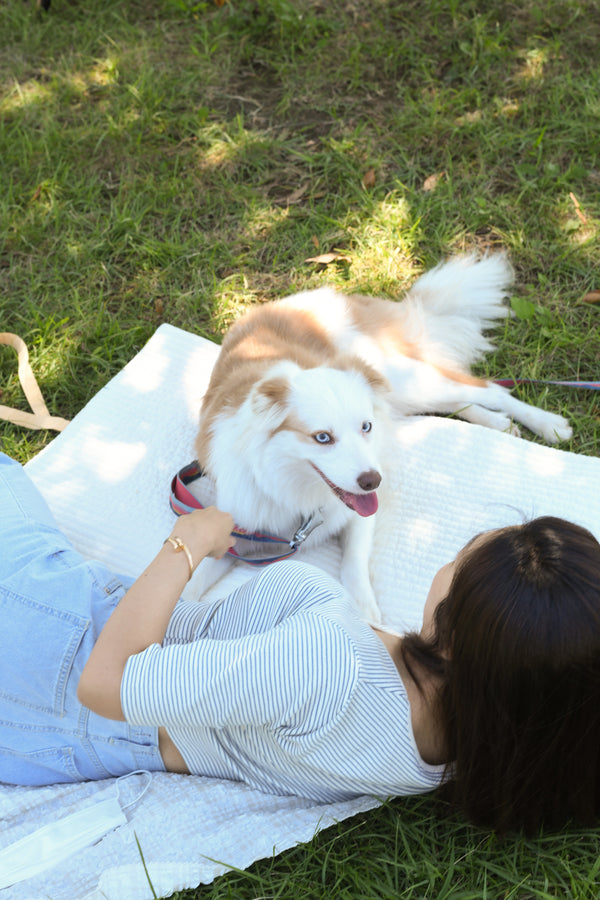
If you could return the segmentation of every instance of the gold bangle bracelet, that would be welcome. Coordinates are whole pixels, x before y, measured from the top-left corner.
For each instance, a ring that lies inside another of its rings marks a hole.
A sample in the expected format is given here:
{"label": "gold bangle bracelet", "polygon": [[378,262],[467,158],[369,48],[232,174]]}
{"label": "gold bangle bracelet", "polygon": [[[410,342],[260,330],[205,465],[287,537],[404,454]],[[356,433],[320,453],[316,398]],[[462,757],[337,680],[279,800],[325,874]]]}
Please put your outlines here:
{"label": "gold bangle bracelet", "polygon": [[163,542],[165,543],[169,542],[173,547],[176,553],[183,551],[186,555],[190,571],[189,577],[190,579],[194,571],[194,566],[192,556],[190,550],[180,537],[169,537]]}

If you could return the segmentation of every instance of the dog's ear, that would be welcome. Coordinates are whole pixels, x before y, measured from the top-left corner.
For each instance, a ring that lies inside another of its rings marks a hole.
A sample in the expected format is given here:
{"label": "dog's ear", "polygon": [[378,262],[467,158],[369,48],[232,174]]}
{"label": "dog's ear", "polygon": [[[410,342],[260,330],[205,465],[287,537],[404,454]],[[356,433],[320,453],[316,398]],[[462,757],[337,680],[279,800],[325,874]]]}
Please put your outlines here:
{"label": "dog's ear", "polygon": [[290,390],[290,381],[283,375],[273,375],[258,382],[253,388],[250,395],[253,413],[267,420],[270,427],[277,427],[287,414],[288,410],[288,401]]}
{"label": "dog's ear", "polygon": [[278,405],[285,405],[288,399],[290,386],[288,380],[282,376],[277,376],[266,379],[257,385],[257,392],[265,397],[270,403]]}

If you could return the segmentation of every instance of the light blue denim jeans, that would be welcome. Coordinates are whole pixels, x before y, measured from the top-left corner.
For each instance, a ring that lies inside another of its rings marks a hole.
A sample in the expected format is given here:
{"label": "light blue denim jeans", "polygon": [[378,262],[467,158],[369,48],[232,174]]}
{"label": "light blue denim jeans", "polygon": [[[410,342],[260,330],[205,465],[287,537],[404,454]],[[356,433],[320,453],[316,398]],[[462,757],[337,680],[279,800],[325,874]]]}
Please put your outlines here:
{"label": "light blue denim jeans", "polygon": [[0,782],[34,785],[102,779],[141,769],[165,771],[158,749],[158,736],[156,727],[135,727],[98,716],[81,705],[75,696],[79,677],[100,630],[132,580],[115,577],[104,565],[86,561],[60,532],[45,501],[19,464],[0,452]]}

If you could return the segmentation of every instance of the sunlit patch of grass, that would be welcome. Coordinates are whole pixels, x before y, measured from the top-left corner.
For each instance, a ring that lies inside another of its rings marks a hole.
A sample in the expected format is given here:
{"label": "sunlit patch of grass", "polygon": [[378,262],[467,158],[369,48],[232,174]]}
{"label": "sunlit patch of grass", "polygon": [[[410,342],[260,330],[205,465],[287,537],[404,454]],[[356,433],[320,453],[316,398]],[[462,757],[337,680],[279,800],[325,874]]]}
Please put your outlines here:
{"label": "sunlit patch of grass", "polygon": [[351,282],[361,290],[374,289],[373,276],[377,272],[377,291],[396,296],[415,274],[414,258],[419,235],[420,221],[415,216],[409,200],[399,191],[394,191],[381,201],[373,203],[367,216],[348,228],[353,254],[353,263],[349,274]]}
{"label": "sunlit patch of grass", "polygon": [[527,82],[539,80],[543,77],[548,62],[551,57],[551,48],[547,46],[541,46],[522,51],[521,56],[523,60],[522,66],[515,73],[516,77]]}
{"label": "sunlit patch of grass", "polygon": [[12,85],[5,85],[4,96],[0,98],[0,114],[5,114],[17,110],[26,108],[33,105],[39,105],[48,102],[51,97],[51,92],[47,86],[34,80],[31,80],[24,83],[17,82]]}

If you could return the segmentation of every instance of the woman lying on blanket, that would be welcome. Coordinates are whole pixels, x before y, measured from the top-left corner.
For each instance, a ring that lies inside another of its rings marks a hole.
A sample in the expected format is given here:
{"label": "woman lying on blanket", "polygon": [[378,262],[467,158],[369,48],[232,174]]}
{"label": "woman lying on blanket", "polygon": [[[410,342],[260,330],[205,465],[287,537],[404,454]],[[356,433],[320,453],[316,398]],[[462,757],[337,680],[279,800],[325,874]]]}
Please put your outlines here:
{"label": "woman lying on blanket", "polygon": [[153,562],[135,582],[120,580],[99,564],[86,562],[58,530],[45,503],[20,466],[0,454],[0,605],[0,781],[31,785],[105,778],[140,769],[193,773],[240,781],[262,791],[332,801],[363,794],[404,795],[429,791],[447,781],[455,801],[476,821],[500,829],[560,824],[572,817],[591,823],[600,810],[600,545],[589,532],[559,519],[545,518],[479,535],[435,576],[427,599],[422,631],[405,637],[373,628],[359,618],[338,584],[317,569],[291,561],[273,565],[225,599],[201,604],[177,601],[193,569],[205,556],[221,556],[230,544],[231,517],[211,507],[180,518]]}

